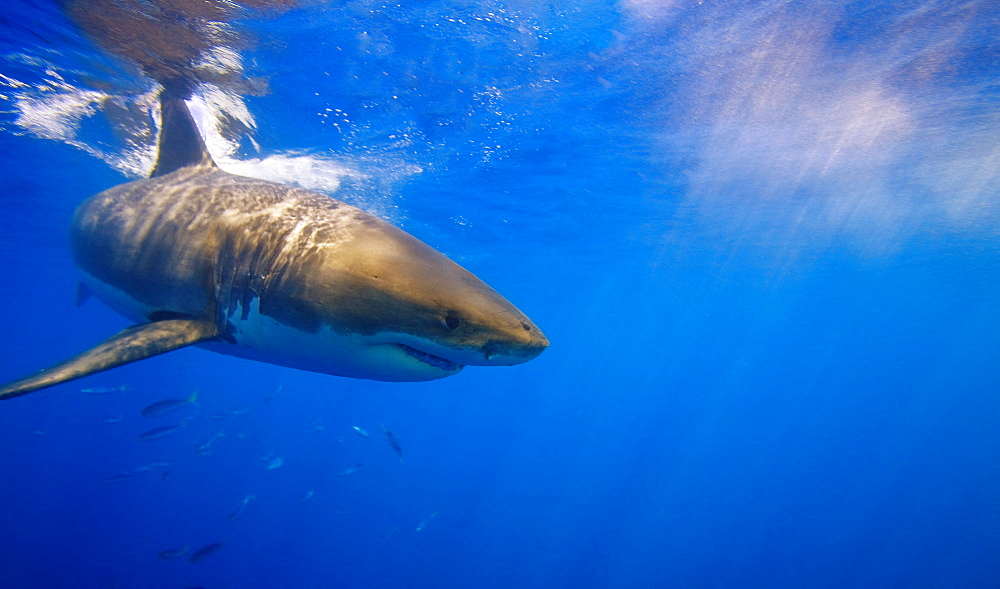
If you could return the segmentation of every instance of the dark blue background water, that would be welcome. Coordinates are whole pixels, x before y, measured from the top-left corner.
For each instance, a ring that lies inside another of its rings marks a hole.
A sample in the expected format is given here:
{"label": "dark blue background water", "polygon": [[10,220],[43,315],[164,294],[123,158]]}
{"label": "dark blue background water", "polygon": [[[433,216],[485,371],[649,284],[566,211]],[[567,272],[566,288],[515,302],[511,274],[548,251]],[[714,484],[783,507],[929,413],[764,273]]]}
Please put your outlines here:
{"label": "dark blue background water", "polygon": [[[0,407],[0,586],[21,587],[1000,587],[1000,228],[997,9],[991,2],[842,3],[548,3],[508,2],[333,3],[247,24],[261,42],[246,53],[255,74],[269,76],[270,94],[248,98],[263,156],[283,149],[336,158],[367,176],[345,182],[337,196],[377,211],[454,258],[510,298],[544,329],[553,346],[534,362],[511,368],[470,368],[452,379],[416,384],[373,383],[306,373],[188,349],[2,403]],[[74,88],[100,87],[104,59],[46,4],[16,3],[0,10],[3,54],[0,183],[0,378],[10,380],[74,355],[127,324],[96,301],[74,307],[76,276],[65,237],[71,211],[82,199],[127,178],[68,142],[117,148],[86,126],[59,141],[41,139],[18,123],[18,104],[52,94],[50,67]],[[150,402],[197,392],[200,405],[154,421],[138,414]],[[161,550],[216,543],[224,546],[199,563],[157,558]],[[138,441],[139,433],[188,418],[183,428],[159,440]],[[380,432],[383,423],[400,439],[406,462],[399,462]],[[129,390],[89,396],[81,388],[123,385]],[[247,495],[256,496],[237,519],[227,517]],[[98,482],[123,471],[135,475],[118,485]],[[203,456],[194,448],[222,432]],[[133,472],[159,459],[172,465]]]}

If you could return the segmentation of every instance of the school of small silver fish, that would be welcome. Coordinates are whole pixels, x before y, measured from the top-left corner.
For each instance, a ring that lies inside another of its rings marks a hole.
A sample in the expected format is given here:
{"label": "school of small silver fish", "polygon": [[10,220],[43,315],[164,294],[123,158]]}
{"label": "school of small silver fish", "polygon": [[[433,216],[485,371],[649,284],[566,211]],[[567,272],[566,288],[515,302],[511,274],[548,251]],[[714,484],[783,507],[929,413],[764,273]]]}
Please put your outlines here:
{"label": "school of small silver fish", "polygon": [[[147,429],[137,436],[139,441],[150,442],[168,438],[185,437],[180,434],[188,428],[188,423],[197,419],[201,412],[199,395],[196,390],[189,395],[167,398],[149,403],[137,413],[144,419],[161,419],[183,412],[183,418],[176,422]],[[97,482],[104,486],[115,486],[159,474],[160,481],[168,479],[177,462],[172,460],[157,459],[100,478]],[[199,442],[193,442],[195,453],[200,456],[209,456],[217,442],[226,437],[225,429],[230,426],[233,418],[248,414],[250,409],[244,408],[239,410],[215,411],[204,415],[211,421],[223,422],[221,429]],[[189,563],[198,563],[210,557],[224,546],[226,542],[212,542],[192,551],[190,544],[161,551],[156,556],[163,560],[179,560],[186,556]],[[244,517],[250,504],[257,499],[256,493],[246,493],[225,516],[232,523]],[[403,460],[402,446],[396,435],[382,422],[377,425],[390,449],[402,464]],[[83,394],[100,395],[133,390],[129,385],[95,386],[79,389]],[[285,465],[285,458],[271,451],[260,458],[267,470],[275,470]],[[365,469],[365,462],[356,462],[335,470],[335,477],[342,478],[355,475]],[[106,424],[139,423],[128,419],[126,413],[118,413],[102,420]],[[361,425],[350,425],[349,429],[360,438],[371,439],[370,431]],[[422,531],[439,512],[435,511],[421,520],[415,528],[416,533]],[[310,502],[316,497],[317,492],[315,487],[306,490],[299,498],[299,502]],[[314,418],[311,423],[313,431],[324,432],[327,428],[320,418]],[[401,531],[400,527],[394,526],[383,535],[382,541]],[[233,435],[235,440],[247,440],[250,436],[240,432]],[[264,397],[264,402],[270,402],[281,387]],[[344,435],[336,435],[334,439],[340,444],[344,443]]]}

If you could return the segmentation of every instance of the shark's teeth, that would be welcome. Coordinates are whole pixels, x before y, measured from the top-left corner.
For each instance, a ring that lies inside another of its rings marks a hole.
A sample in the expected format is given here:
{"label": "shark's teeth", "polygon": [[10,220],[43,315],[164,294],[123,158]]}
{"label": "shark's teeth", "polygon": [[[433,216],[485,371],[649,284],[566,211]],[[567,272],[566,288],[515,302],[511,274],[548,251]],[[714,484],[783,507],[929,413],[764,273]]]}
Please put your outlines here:
{"label": "shark's teeth", "polygon": [[414,358],[437,368],[448,371],[456,371],[462,368],[462,365],[456,363],[438,356],[433,355],[403,344],[396,344],[402,349]]}

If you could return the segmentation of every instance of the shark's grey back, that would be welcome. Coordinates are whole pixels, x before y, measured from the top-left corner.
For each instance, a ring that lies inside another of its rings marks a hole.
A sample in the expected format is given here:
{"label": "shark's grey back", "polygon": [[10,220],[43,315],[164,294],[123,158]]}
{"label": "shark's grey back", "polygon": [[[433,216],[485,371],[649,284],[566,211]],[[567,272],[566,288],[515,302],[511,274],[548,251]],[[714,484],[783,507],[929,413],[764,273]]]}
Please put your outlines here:
{"label": "shark's grey back", "polygon": [[188,167],[165,175],[118,186],[96,195],[80,206],[74,217],[71,233],[74,255],[82,270],[95,279],[130,291],[135,298],[155,311],[192,315],[209,314],[218,296],[226,307],[232,298],[221,291],[229,286],[260,293],[297,262],[350,238],[352,225],[373,220],[366,213],[338,201],[297,188],[229,174],[214,167]]}

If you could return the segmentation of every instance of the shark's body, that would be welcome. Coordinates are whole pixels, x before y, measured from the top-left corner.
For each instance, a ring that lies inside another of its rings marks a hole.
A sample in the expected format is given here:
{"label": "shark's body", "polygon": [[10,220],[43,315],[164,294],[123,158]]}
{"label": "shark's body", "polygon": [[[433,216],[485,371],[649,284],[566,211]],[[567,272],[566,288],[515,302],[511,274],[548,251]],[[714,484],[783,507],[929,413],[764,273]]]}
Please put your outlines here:
{"label": "shark's body", "polygon": [[184,346],[199,345],[220,352],[323,373],[388,381],[430,380],[455,374],[465,365],[512,365],[534,358],[549,344],[541,332],[525,315],[480,280],[423,242],[363,211],[320,194],[293,187],[229,174],[216,167],[207,153],[182,97],[166,91],[161,101],[163,119],[158,163],[151,178],[116,186],[82,203],[74,217],[71,232],[73,251],[87,288],[111,307],[140,324],[69,361],[0,389],[1,400]]}

